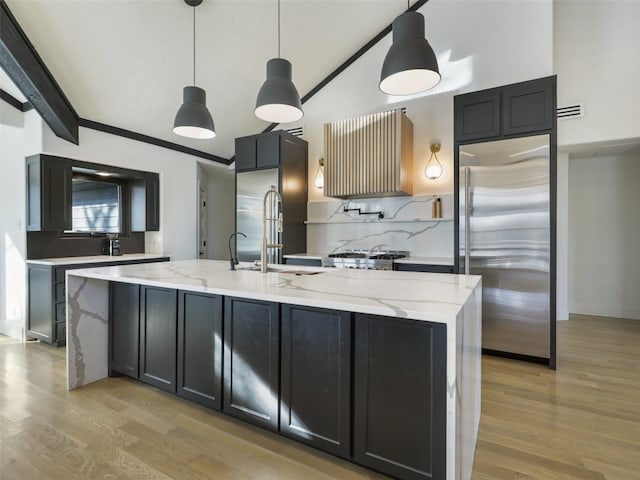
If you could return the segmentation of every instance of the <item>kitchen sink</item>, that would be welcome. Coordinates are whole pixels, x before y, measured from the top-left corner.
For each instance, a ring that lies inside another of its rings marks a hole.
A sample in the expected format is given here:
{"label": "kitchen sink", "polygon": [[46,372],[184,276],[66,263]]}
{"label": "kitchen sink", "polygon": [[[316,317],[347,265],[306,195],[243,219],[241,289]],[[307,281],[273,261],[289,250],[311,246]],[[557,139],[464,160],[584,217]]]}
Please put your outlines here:
{"label": "kitchen sink", "polygon": [[[294,269],[290,269],[275,267],[267,267],[267,273],[273,272],[278,273],[286,274],[303,275],[313,275],[323,273],[322,271],[314,270]],[[253,266],[237,267],[236,270],[250,271],[254,271],[258,272],[262,271],[260,266],[251,265]]]}

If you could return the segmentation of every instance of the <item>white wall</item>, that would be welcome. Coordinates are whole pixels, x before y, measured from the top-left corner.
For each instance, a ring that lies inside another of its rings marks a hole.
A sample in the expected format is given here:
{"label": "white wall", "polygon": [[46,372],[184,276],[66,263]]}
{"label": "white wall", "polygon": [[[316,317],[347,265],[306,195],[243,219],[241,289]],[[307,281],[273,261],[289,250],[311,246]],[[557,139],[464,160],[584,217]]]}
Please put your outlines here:
{"label": "white wall", "polygon": [[19,339],[23,338],[26,324],[26,234],[25,230],[26,204],[25,157],[38,151],[42,136],[42,123],[39,116],[33,110],[24,114],[0,101],[1,116],[0,127],[0,333]]}
{"label": "white wall", "polygon": [[556,320],[569,320],[568,290],[569,274],[569,199],[569,155],[566,153],[557,153],[557,201],[556,236]]}
{"label": "white wall", "polygon": [[207,240],[206,259],[226,260],[229,258],[228,249],[228,236],[235,231],[235,173],[234,169],[216,167],[200,163],[201,177],[207,192]]}
{"label": "white wall", "polygon": [[[426,36],[437,54],[443,79],[439,85],[431,91],[411,98],[386,96],[379,91],[378,86],[381,65],[391,42],[391,34],[386,37],[330,83],[304,105],[305,117],[297,124],[287,125],[287,129],[299,125],[304,125],[304,137],[309,143],[309,202],[327,201],[313,185],[318,159],[323,157],[323,124],[329,122],[394,108],[407,107],[407,114],[414,124],[414,194],[447,194],[453,191],[453,96],[457,94],[550,75],[553,73],[552,0],[515,1],[431,0],[420,9],[426,20]],[[425,165],[430,155],[429,144],[436,141],[443,145],[439,158],[444,167],[443,176],[436,181],[428,181],[423,174]],[[429,244],[424,245],[425,250],[414,254],[429,255]]]}
{"label": "white wall", "polygon": [[640,137],[640,96],[637,89],[640,84],[640,63],[637,58],[640,45],[640,2],[631,0],[555,0],[554,5],[554,52],[555,70],[558,76],[558,106],[584,102],[585,117],[559,122],[559,146]]}
{"label": "white wall", "polygon": [[80,145],[75,145],[56,137],[50,129],[45,125],[42,152],[90,162],[160,173],[160,231],[145,233],[146,251],[152,253],[167,253],[174,260],[197,258],[197,239],[198,217],[197,190],[197,161],[195,157],[163,148],[85,128],[80,128]]}
{"label": "white wall", "polygon": [[640,203],[640,154],[623,156],[582,159],[570,159],[569,167],[569,309],[573,313],[640,319],[640,248],[640,224],[638,210]]}

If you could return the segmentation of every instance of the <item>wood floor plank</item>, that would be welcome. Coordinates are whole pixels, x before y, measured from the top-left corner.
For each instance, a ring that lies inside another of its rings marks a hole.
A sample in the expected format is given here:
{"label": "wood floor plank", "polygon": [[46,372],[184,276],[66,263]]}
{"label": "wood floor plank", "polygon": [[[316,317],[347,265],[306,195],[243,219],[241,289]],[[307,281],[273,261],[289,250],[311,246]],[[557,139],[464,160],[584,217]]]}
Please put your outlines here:
{"label": "wood floor plank", "polygon": [[[35,342],[23,344],[0,337],[0,480],[76,480],[99,479],[132,480],[272,480],[382,480],[386,477],[159,390],[126,377],[105,379],[69,393],[66,388],[66,351]],[[573,315],[570,321],[558,322],[558,371],[553,371],[543,366],[494,357],[483,357],[482,414],[472,480],[637,480],[640,473],[640,321]]]}

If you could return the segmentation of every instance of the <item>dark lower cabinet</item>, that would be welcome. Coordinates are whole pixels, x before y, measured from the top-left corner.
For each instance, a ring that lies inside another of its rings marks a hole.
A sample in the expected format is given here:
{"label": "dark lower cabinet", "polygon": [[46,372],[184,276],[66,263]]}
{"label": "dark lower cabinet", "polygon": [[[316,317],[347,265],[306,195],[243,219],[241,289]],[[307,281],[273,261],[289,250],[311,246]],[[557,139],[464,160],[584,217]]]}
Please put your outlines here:
{"label": "dark lower cabinet", "polygon": [[218,295],[210,295],[184,291],[180,291],[178,299],[178,331],[177,354],[177,394],[208,407],[221,410],[222,375],[222,297]]}
{"label": "dark lower cabinet", "polygon": [[454,265],[444,265],[422,264],[400,263],[393,263],[393,270],[400,271],[424,272],[429,273],[445,273],[452,274],[454,269]]}
{"label": "dark lower cabinet", "polygon": [[177,290],[147,286],[142,286],[140,293],[140,343],[139,378],[143,382],[148,383],[169,392],[176,392],[176,382],[177,310]]}
{"label": "dark lower cabinet", "polygon": [[351,356],[351,314],[347,312],[292,305],[282,305],[281,368],[280,430],[283,434],[333,454],[347,458],[350,454]]}
{"label": "dark lower cabinet", "polygon": [[354,461],[403,480],[432,479],[445,480],[446,473],[446,325],[361,314],[355,315],[354,405]]}
{"label": "dark lower cabinet", "polygon": [[224,372],[223,376],[224,388],[223,412],[272,430],[278,430],[279,394],[279,345],[280,331],[279,304],[275,303],[230,297],[225,297],[224,306]]}
{"label": "dark lower cabinet", "polygon": [[136,284],[110,282],[109,287],[109,356],[108,367],[110,375],[117,373],[129,376],[137,379],[139,371],[139,358],[140,286]]}

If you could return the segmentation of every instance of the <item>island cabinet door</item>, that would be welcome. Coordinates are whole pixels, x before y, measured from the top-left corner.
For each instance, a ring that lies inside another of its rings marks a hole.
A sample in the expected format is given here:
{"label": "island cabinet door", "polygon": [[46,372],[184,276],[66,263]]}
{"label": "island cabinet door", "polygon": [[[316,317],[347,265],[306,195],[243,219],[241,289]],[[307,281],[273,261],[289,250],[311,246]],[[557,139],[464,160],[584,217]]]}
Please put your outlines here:
{"label": "island cabinet door", "polygon": [[446,473],[446,325],[362,314],[355,315],[354,408],[354,461],[402,480],[427,479],[445,480]]}
{"label": "island cabinet door", "polygon": [[280,431],[284,434],[328,452],[346,458],[350,456],[351,354],[351,314],[347,312],[292,305],[282,305]]}
{"label": "island cabinet door", "polygon": [[279,337],[280,333],[279,304],[231,297],[225,297],[224,310],[224,391],[223,410],[231,415],[261,426],[274,430],[278,428],[279,360]]}
{"label": "island cabinet door", "polygon": [[139,299],[139,285],[126,283],[110,282],[109,289],[109,374],[117,373],[126,375],[137,379],[139,375],[139,310],[140,306]]}
{"label": "island cabinet door", "polygon": [[172,393],[176,393],[176,379],[177,315],[177,291],[172,289],[146,286],[141,286],[140,316],[140,380]]}
{"label": "island cabinet door", "polygon": [[222,373],[222,297],[218,295],[209,295],[191,292],[179,291],[178,309],[177,394],[208,407],[221,410]]}

